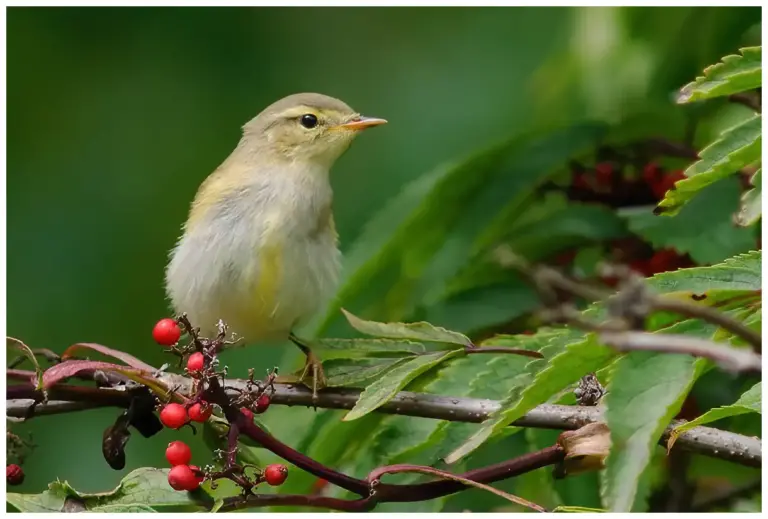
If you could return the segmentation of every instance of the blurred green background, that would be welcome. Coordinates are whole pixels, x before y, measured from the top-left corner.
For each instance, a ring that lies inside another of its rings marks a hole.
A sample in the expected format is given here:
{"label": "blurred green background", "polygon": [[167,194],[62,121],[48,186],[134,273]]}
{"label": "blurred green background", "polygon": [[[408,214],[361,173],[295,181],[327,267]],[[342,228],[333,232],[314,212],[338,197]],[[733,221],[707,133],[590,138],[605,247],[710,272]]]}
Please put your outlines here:
{"label": "blurred green background", "polygon": [[[516,134],[590,119],[614,123],[636,114],[668,111],[672,93],[709,64],[744,45],[759,44],[760,8],[13,8],[8,9],[7,332],[31,345],[61,351],[72,342],[97,342],[128,351],[157,366],[168,360],[150,338],[154,322],[169,313],[162,285],[164,265],[199,183],[225,158],[239,139],[239,127],[270,103],[293,92],[314,91],[339,97],[364,114],[388,118],[390,125],[360,137],[334,170],[335,215],[344,250],[365,236],[364,225],[403,185],[439,165]],[[115,409],[35,419],[13,429],[24,436],[30,432],[37,447],[24,466],[28,477],[20,492],[40,491],[55,478],[67,479],[78,489],[95,491],[111,488],[134,467],[163,465],[163,447],[180,434],[164,431],[148,441],[135,433],[127,448],[128,464],[122,472],[113,471],[104,463],[100,448],[102,431],[116,416]],[[294,367],[299,360],[292,348],[228,352],[224,360],[233,375],[243,376],[247,368]],[[269,421],[279,432],[307,422],[312,412],[290,409],[276,411]]]}

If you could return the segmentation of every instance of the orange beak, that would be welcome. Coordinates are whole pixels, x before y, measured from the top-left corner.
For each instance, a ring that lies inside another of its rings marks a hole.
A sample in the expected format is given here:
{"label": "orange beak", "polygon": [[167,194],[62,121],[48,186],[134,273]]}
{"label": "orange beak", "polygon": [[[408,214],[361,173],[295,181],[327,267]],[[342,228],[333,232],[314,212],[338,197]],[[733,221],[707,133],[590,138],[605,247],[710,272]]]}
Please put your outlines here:
{"label": "orange beak", "polygon": [[362,130],[371,127],[386,124],[388,120],[377,118],[360,116],[350,121],[337,126],[337,128],[341,128],[353,130]]}

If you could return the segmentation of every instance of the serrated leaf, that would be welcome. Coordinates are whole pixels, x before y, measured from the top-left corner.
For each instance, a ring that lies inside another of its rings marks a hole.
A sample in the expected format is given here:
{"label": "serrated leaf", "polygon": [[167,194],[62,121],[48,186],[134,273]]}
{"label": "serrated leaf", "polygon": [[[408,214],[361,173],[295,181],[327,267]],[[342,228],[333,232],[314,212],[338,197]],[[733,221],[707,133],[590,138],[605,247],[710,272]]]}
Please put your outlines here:
{"label": "serrated leaf", "polygon": [[740,48],[741,55],[729,55],[722,58],[721,62],[707,67],[704,71],[704,75],[696,78],[696,80],[683,87],[680,92],[677,99],[677,103],[686,103],[728,95],[754,89],[761,87],[761,46]]}
{"label": "serrated leaf", "polygon": [[8,493],[6,497],[8,502],[23,512],[59,512],[64,510],[67,498],[73,498],[80,502],[87,511],[105,511],[106,506],[112,509],[140,507],[151,504],[153,508],[172,507],[183,507],[193,509],[209,508],[213,501],[205,492],[199,490],[194,492],[181,492],[173,490],[168,484],[167,478],[169,469],[162,469],[143,467],[130,472],[114,490],[102,493],[92,493],[78,492],[66,482],[57,481],[50,484],[48,490],[38,494],[20,494]]}
{"label": "serrated leaf", "polygon": [[604,504],[611,512],[630,512],[637,496],[638,484],[651,458],[651,454],[665,428],[680,408],[684,399],[706,362],[687,355],[647,352],[630,352],[617,361],[612,384],[604,400],[606,407],[605,418],[611,433],[611,450],[607,459],[601,492]]}
{"label": "serrated leaf", "polygon": [[[631,207],[620,209],[619,214],[625,219],[630,230],[650,243],[657,250],[670,248],[682,254],[688,253],[697,264],[710,264],[722,261],[727,258],[754,248],[755,243],[753,229],[735,228],[732,222],[733,214],[738,211],[741,188],[739,180],[734,176],[720,180],[704,189],[688,203],[684,205],[678,214],[672,219],[654,215],[652,207]],[[706,234],[707,240],[701,239]]]}
{"label": "serrated leaf", "polygon": [[374,356],[385,355],[395,357],[424,353],[426,349],[423,344],[402,339],[346,339],[329,338],[325,339],[316,339],[311,342],[312,349],[320,352],[321,358],[349,358],[359,356]]}
{"label": "serrated leaf", "polygon": [[742,226],[750,226],[756,222],[761,218],[762,211],[761,196],[761,169],[758,169],[751,178],[750,183],[752,187],[743,194],[741,198],[741,207],[736,218],[737,223]]}
{"label": "serrated leaf", "polygon": [[350,359],[333,359],[323,362],[323,366],[326,379],[326,386],[333,387],[354,386],[383,375],[388,371],[412,359],[414,357],[404,357],[400,358],[372,358]]}
{"label": "serrated leaf", "polygon": [[43,389],[43,371],[38,362],[36,357],[31,349],[21,340],[11,337],[7,337],[6,340],[7,346],[20,352],[33,364],[36,375],[36,379],[35,386],[37,390]]}
{"label": "serrated leaf", "polygon": [[761,290],[762,286],[761,279],[761,251],[751,251],[746,253],[735,256],[715,265],[703,267],[696,267],[658,274],[646,280],[650,287],[662,293],[671,294],[688,294],[705,295],[716,290],[723,290],[751,292]]}
{"label": "serrated leaf", "polygon": [[[564,345],[558,342],[542,349],[545,359],[534,361],[528,364],[527,373],[530,383],[524,385],[523,391],[515,390],[503,401],[501,410],[482,423],[480,428],[458,448],[446,457],[446,463],[454,463],[474,450],[492,436],[498,433],[537,405],[542,403],[559,391],[576,382],[585,374],[596,371],[601,368],[617,355],[615,350],[599,344],[593,333],[580,341],[577,334],[569,333],[554,340],[567,343]],[[547,349],[563,350],[549,359]]]}
{"label": "serrated leaf", "polygon": [[700,154],[701,159],[688,168],[684,173],[687,178],[679,181],[675,184],[674,188],[666,192],[665,197],[658,205],[658,211],[662,214],[669,216],[676,215],[682,207],[701,191],[705,187],[759,160],[761,156],[761,135],[762,125],[761,116],[757,115],[723,132],[717,140],[702,150]]}
{"label": "serrated leaf", "polygon": [[388,401],[398,392],[418,376],[441,363],[460,354],[463,354],[463,349],[419,355],[405,363],[398,366],[382,378],[377,380],[366,388],[361,394],[353,409],[344,417],[342,421],[349,421],[357,419],[373,411]]}
{"label": "serrated leaf", "polygon": [[733,404],[712,409],[695,419],[675,428],[672,432],[667,443],[667,449],[671,448],[679,435],[686,431],[698,426],[725,418],[748,413],[761,413],[761,382],[757,382],[753,387],[748,390]]}
{"label": "serrated leaf", "polygon": [[352,327],[364,334],[379,337],[394,339],[419,340],[431,342],[439,342],[467,346],[472,346],[471,340],[463,334],[434,326],[427,322],[405,323],[384,323],[366,320],[357,317],[342,308],[342,311]]}

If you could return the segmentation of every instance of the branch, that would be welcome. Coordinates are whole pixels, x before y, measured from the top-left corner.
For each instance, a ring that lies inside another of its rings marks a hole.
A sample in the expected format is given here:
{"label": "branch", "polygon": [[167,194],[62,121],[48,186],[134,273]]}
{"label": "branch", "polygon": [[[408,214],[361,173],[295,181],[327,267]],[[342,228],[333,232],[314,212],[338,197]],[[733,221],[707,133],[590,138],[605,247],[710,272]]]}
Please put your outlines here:
{"label": "branch", "polygon": [[[376,411],[384,413],[452,421],[478,423],[483,421],[500,408],[500,403],[494,400],[444,396],[402,391]],[[749,466],[761,466],[761,439],[707,427],[699,426],[680,434],[673,447]],[[589,407],[542,404],[514,422],[513,426],[571,430],[601,420],[601,410],[596,407]],[[315,406],[327,409],[353,409],[361,390],[341,388],[319,391],[317,403],[312,401],[312,392],[303,386],[274,383],[275,391],[271,403],[292,406]],[[49,390],[50,399],[93,403],[94,407],[103,406],[128,407],[132,392],[74,386],[56,385]],[[13,417],[25,417],[31,400],[37,393],[31,384],[7,386],[7,415]],[[192,383],[180,375],[162,374],[160,380],[169,385],[181,384],[181,392],[188,391]],[[51,414],[75,410],[39,403],[35,409],[35,414]],[[246,387],[247,380],[227,379],[224,385],[242,389]],[[671,431],[682,422],[676,421],[667,427],[659,443],[665,445]]]}
{"label": "branch", "polygon": [[741,349],[730,347],[708,340],[685,335],[662,334],[631,331],[607,332],[598,333],[601,341],[621,351],[650,351],[686,354],[711,359],[730,371],[737,372],[754,372],[759,373],[761,369],[761,356],[748,349]]}

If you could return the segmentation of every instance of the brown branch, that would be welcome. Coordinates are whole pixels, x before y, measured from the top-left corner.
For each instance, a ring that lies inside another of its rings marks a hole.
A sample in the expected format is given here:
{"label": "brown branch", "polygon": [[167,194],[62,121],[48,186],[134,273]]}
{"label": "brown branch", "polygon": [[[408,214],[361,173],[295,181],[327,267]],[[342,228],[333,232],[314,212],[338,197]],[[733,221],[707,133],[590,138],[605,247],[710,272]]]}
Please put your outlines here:
{"label": "brown branch", "polygon": [[761,356],[748,349],[741,349],[730,347],[708,340],[690,336],[629,331],[622,332],[606,332],[598,333],[601,341],[621,351],[649,351],[686,354],[710,359],[719,364],[729,371],[738,372],[752,372],[759,373],[761,369]]}
{"label": "brown branch", "polygon": [[[480,423],[500,408],[500,403],[494,400],[444,396],[402,391],[376,411],[384,413],[461,422]],[[759,466],[762,458],[760,439],[708,427],[698,426],[681,434],[673,447],[750,466]],[[595,407],[567,406],[548,404],[541,404],[514,422],[512,426],[571,430],[602,419],[600,409]],[[327,389],[319,392],[317,402],[313,402],[311,391],[303,386],[274,383],[275,392],[272,396],[272,404],[338,409],[351,409],[359,398],[360,390],[341,388]],[[85,401],[100,406],[128,407],[131,399],[131,391],[122,391],[75,386],[53,386],[49,391],[51,400]],[[24,418],[26,410],[39,394],[31,384],[7,386],[7,416]],[[162,374],[160,380],[170,386],[179,385],[182,392],[189,391],[184,386],[185,377],[171,374]],[[36,414],[53,414],[57,412],[71,412],[54,406],[49,409],[46,404],[37,404]],[[248,380],[227,379],[224,385],[242,389],[246,387]],[[665,446],[670,433],[680,422],[673,422],[666,429],[659,443]]]}
{"label": "brown branch", "polygon": [[740,92],[742,93],[731,94],[728,98],[729,101],[746,106],[759,114],[761,111],[761,100],[760,95],[753,92]]}

